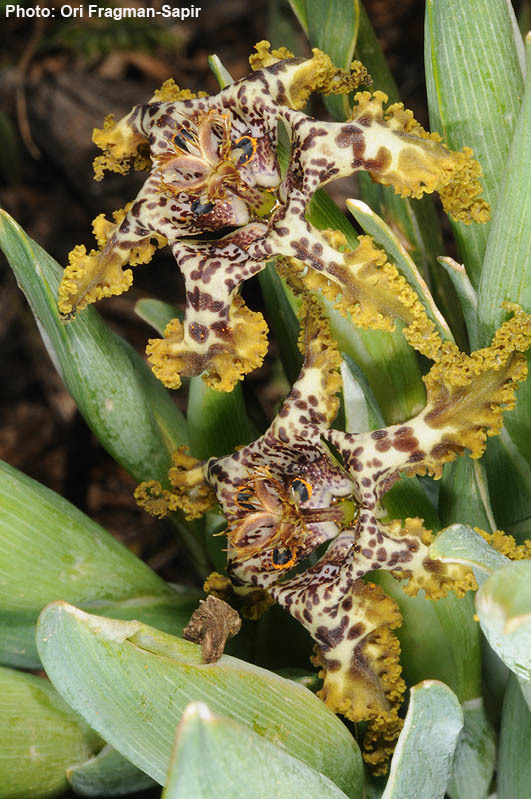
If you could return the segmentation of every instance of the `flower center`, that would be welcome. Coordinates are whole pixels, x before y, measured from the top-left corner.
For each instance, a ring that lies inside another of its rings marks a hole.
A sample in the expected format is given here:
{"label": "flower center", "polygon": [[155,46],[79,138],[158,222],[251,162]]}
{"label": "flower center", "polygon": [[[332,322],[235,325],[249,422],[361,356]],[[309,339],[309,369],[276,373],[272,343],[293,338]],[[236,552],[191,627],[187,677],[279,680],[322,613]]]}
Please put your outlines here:
{"label": "flower center", "polygon": [[234,502],[239,516],[230,526],[226,533],[235,551],[235,560],[246,560],[259,552],[271,551],[271,565],[276,569],[287,569],[294,565],[299,554],[305,550],[310,532],[307,525],[331,521],[340,527],[350,522],[355,514],[355,504],[350,500],[334,503],[324,507],[308,507],[314,489],[310,482],[302,477],[291,478],[287,484],[273,477],[269,468],[258,469],[256,475],[238,487],[234,496]]}
{"label": "flower center", "polygon": [[188,119],[168,141],[168,150],[153,157],[159,177],[159,190],[172,195],[186,194],[192,199],[191,211],[197,217],[211,212],[218,201],[226,201],[229,195],[241,198],[258,215],[263,216],[275,206],[275,199],[269,191],[258,188],[254,183],[252,172],[245,169],[254,161],[257,151],[257,139],[246,134],[232,141],[232,120],[228,113],[222,114],[211,110],[198,117],[194,127]]}

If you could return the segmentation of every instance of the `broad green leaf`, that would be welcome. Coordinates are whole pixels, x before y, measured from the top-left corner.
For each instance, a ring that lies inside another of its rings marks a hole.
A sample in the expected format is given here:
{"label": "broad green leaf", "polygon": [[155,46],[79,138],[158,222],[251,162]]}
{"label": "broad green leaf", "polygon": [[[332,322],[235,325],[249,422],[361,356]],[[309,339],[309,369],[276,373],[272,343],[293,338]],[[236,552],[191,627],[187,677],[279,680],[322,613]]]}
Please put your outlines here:
{"label": "broad green leaf", "polygon": [[107,797],[127,795],[156,786],[156,782],[128,761],[119,753],[107,744],[98,754],[80,765],[76,765],[67,769],[66,776],[69,784],[77,795],[92,797]]}
{"label": "broad green leaf", "polygon": [[42,678],[0,667],[0,782],[2,799],[44,799],[62,794],[67,791],[66,769],[73,764],[83,763],[104,745],[100,738],[63,700],[48,680]]}
{"label": "broad green leaf", "polygon": [[449,524],[455,520],[493,532],[497,528],[491,506],[486,471],[482,462],[469,457],[468,453],[465,453],[455,461],[445,466],[440,488],[438,506],[440,516],[443,524]]}
{"label": "broad green leaf", "polygon": [[38,668],[40,664],[34,641],[35,625],[39,613],[46,604],[56,599],[64,599],[85,607],[120,618],[139,618],[173,632],[180,632],[198,603],[199,593],[191,590],[176,592],[140,560],[102,528],[60,496],[8,465],[0,462],[0,662],[27,668]]}
{"label": "broad green leaf", "polygon": [[[513,535],[521,542],[530,535],[531,499],[531,467],[514,443],[506,430],[502,429],[500,435],[489,439],[486,451],[482,460],[487,471],[489,486],[489,494],[495,519],[500,528]],[[519,390],[517,390],[517,403],[519,398]],[[509,414],[505,413],[505,420]]]}
{"label": "broad green leaf", "polygon": [[162,336],[167,325],[173,318],[178,318],[181,322],[184,316],[183,311],[168,303],[152,298],[142,298],[136,302],[134,308],[135,312],[138,316],[149,324]]}
{"label": "broad green leaf", "polygon": [[476,596],[476,607],[482,629],[489,643],[505,664],[523,680],[531,680],[531,561],[515,561],[495,571],[481,587]]}
{"label": "broad green leaf", "polygon": [[494,651],[484,636],[481,636],[482,650],[482,667],[483,697],[487,713],[489,718],[497,730],[500,728],[503,700],[511,672]]}
{"label": "broad green leaf", "polygon": [[447,686],[440,682],[429,680],[411,688],[409,708],[391,764],[388,783],[381,799],[410,799],[414,797],[425,797],[431,799],[443,799],[451,772],[454,753],[458,736],[463,726],[463,713],[456,696]]}
{"label": "broad green leaf", "polygon": [[345,726],[324,704],[305,688],[243,661],[225,655],[215,664],[201,664],[201,648],[197,645],[166,634],[138,622],[119,622],[87,614],[63,602],[49,604],[41,615],[37,632],[39,652],[48,675],[67,702],[129,760],[162,784],[167,773],[175,730],[185,708],[192,701],[205,701],[214,713],[227,716],[246,725],[327,776],[348,794],[359,781],[360,760],[357,745]]}
{"label": "broad green leaf", "polygon": [[495,765],[496,751],[496,737],[495,732],[486,715],[482,698],[478,697],[463,704],[463,728],[458,738],[454,757],[452,774],[446,790],[450,799],[487,799]]}
{"label": "broad green leaf", "polygon": [[509,559],[490,546],[482,536],[475,532],[473,528],[464,524],[455,524],[441,531],[430,548],[430,558],[439,559],[443,562],[461,563],[473,569],[477,581],[480,585],[495,571],[510,563]]}
{"label": "broad green leaf", "polygon": [[45,251],[27,237],[23,231],[3,210],[0,217],[0,243],[35,316],[49,354],[88,425],[110,454],[138,480],[155,479],[166,481],[172,451],[187,441],[185,421],[166,390],[154,376],[141,357],[137,355],[127,343],[110,331],[93,308],[87,308],[72,322],[64,324],[60,321],[56,305],[57,290],[63,270]]}
{"label": "broad green leaf", "polygon": [[208,387],[201,377],[192,377],[190,383],[187,419],[191,452],[195,457],[206,460],[210,457],[229,454],[238,446],[244,445],[258,437],[259,433],[249,418],[245,406],[241,384],[236,385],[232,392],[220,392]]}
{"label": "broad green leaf", "polygon": [[395,631],[401,643],[401,660],[407,685],[430,679],[441,680],[452,689],[462,703],[475,698],[481,693],[481,654],[479,626],[474,619],[473,595],[469,592],[464,598],[457,598],[452,592],[442,599],[435,601],[427,600],[421,596],[411,597],[406,595],[400,585],[389,573],[371,572],[371,579],[381,585],[384,589],[398,604],[403,620],[402,626]]}
{"label": "broad green leaf", "polygon": [[[523,93],[523,82],[507,0],[475,0],[472,8],[469,0],[454,0],[450,3],[437,0],[428,0],[426,7],[425,34],[425,67],[431,129],[440,133],[451,150],[459,150],[465,145],[471,147],[483,170],[482,183],[486,200],[495,208],[498,198],[498,189],[506,168],[505,164]],[[490,224],[465,226],[461,221],[451,224],[458,241],[462,258],[473,285],[478,287]]]}
{"label": "broad green leaf", "polygon": [[525,700],[516,678],[512,675],[504,698],[497,769],[497,799],[514,799],[528,796],[531,783],[531,712]]}
{"label": "broad green leaf", "polygon": [[[500,305],[506,300],[520,304],[527,312],[531,312],[531,238],[529,231],[531,216],[531,200],[529,166],[531,162],[531,33],[526,44],[528,65],[525,93],[499,192],[499,196],[493,217],[491,233],[488,240],[478,297],[478,317],[480,345],[488,344],[494,333],[504,319],[506,314]],[[531,382],[529,380],[518,389],[516,409],[505,416],[505,426],[517,448],[531,466]]]}
{"label": "broad green leaf", "polygon": [[[327,53],[331,58],[335,66],[348,69],[353,59],[359,24],[359,0],[305,0],[308,35],[311,44]],[[325,104],[330,113],[339,118],[346,118],[350,110],[348,95],[324,97]]]}
{"label": "broad green leaf", "polygon": [[454,340],[448,325],[435,304],[428,287],[418,270],[415,263],[396,234],[370,207],[360,200],[347,200],[347,208],[366,233],[374,239],[375,243],[384,249],[392,263],[396,265],[399,271],[416,292],[428,316],[434,324],[443,340]]}
{"label": "broad green leaf", "polygon": [[[248,799],[251,795],[255,799],[293,799],[293,797],[314,796],[320,799],[346,799],[347,795],[326,777],[249,728],[231,719],[213,715],[207,705],[201,702],[194,702],[185,709],[178,729],[168,778],[162,799],[217,799],[224,796],[233,799]],[[362,797],[362,771],[360,767],[358,784],[352,786],[350,797]]]}

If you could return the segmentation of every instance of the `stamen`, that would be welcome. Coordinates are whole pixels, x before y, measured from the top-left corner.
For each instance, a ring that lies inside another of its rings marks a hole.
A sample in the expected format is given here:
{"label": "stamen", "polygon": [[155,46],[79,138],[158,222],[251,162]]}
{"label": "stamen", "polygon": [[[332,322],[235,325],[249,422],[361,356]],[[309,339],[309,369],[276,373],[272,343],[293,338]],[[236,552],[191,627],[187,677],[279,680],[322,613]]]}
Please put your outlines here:
{"label": "stamen", "polygon": [[203,203],[198,198],[192,202],[191,207],[192,212],[197,216],[200,216],[211,212],[215,208],[214,203],[210,202]]}
{"label": "stamen", "polygon": [[279,548],[274,549],[272,553],[272,564],[275,569],[287,569],[294,565],[296,559],[297,547]]}
{"label": "stamen", "polygon": [[291,483],[290,488],[292,492],[295,496],[298,501],[302,503],[308,501],[312,494],[312,485],[305,480],[301,478],[295,478]]}
{"label": "stamen", "polygon": [[257,147],[257,142],[256,138],[246,135],[244,135],[237,139],[234,146],[234,150],[240,150],[241,154],[236,163],[240,166],[247,165],[254,158]]}

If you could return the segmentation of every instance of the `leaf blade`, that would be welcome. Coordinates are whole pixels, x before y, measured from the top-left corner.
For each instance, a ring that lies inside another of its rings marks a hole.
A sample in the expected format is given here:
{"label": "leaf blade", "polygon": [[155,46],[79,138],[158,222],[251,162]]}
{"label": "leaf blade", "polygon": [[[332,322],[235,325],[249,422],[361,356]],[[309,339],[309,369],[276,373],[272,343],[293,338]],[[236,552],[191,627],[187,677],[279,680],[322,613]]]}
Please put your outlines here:
{"label": "leaf blade", "polygon": [[463,726],[463,714],[457,698],[445,684],[434,681],[426,681],[411,688],[410,703],[403,728],[391,764],[389,779],[381,799],[409,799],[413,796],[428,796],[432,799],[443,799],[450,774],[457,738]]}
{"label": "leaf blade", "polygon": [[[37,636],[39,651],[48,674],[62,695],[94,728],[105,731],[105,739],[128,759],[162,784],[166,776],[176,725],[189,701],[204,700],[216,712],[248,725],[292,754],[322,772],[348,793],[348,786],[357,784],[361,761],[356,743],[344,725],[307,689],[259,668],[225,655],[215,664],[201,664],[201,651],[198,645],[170,636],[137,622],[118,622],[89,615],[67,604],[58,602],[50,604],[41,614]],[[108,701],[108,693],[113,695],[112,708]]]}
{"label": "leaf blade", "polygon": [[[178,728],[174,752],[163,799],[217,799],[220,795],[236,799],[246,799],[251,795],[257,799],[290,799],[297,796],[318,796],[324,799],[346,799],[346,794],[321,774],[248,728],[231,719],[214,716],[204,703],[196,702],[186,708]],[[362,787],[361,782],[355,795],[361,798]]]}
{"label": "leaf blade", "polygon": [[41,248],[27,237],[24,232],[4,211],[0,211],[0,243],[34,314],[51,357],[79,409],[96,436],[118,462],[138,480],[149,479],[166,480],[171,461],[171,451],[187,441],[186,423],[168,393],[151,372],[145,363],[124,340],[110,331],[93,308],[86,309],[74,320],[65,326],[60,320],[56,305],[56,295],[62,271],[59,265]]}

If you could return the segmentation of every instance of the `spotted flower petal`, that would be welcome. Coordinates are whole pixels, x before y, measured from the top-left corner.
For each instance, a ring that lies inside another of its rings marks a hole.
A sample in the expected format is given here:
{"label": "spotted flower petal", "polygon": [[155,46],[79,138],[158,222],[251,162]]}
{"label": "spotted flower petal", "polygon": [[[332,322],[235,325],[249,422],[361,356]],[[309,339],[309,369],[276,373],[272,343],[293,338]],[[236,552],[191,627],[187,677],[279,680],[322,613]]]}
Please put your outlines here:
{"label": "spotted flower petal", "polygon": [[262,269],[264,264],[249,260],[246,249],[253,239],[263,234],[264,225],[252,224],[214,242],[174,242],[172,249],[184,276],[187,302],[184,323],[173,319],[166,328],[164,339],[151,339],[146,350],[155,373],[168,387],[178,388],[181,382],[181,375],[197,375],[203,372],[205,381],[216,390],[230,391],[240,378],[261,364],[267,348],[267,326],[261,314],[248,310],[237,290],[241,282]]}
{"label": "spotted flower petal", "polygon": [[[461,595],[476,585],[472,573],[460,564],[446,564],[429,556],[433,536],[420,519],[388,520],[381,499],[402,474],[441,474],[442,465],[469,448],[476,458],[484,448],[486,434],[498,433],[502,410],[513,405],[516,386],[526,375],[523,352],[531,343],[531,318],[514,305],[506,306],[514,315],[498,331],[491,346],[466,356],[446,341],[439,349],[436,363],[427,377],[428,401],[424,410],[406,423],[354,435],[329,428],[337,411],[339,357],[316,301],[303,293],[304,341],[305,358],[302,371],[274,422],[262,437],[232,455],[212,459],[202,466],[194,460],[180,477],[180,485],[212,487],[228,521],[228,573],[235,592],[244,596],[266,591],[307,629],[316,643],[314,660],[324,681],[321,695],[331,708],[354,721],[370,721],[365,741],[366,758],[378,771],[382,771],[401,726],[398,711],[404,689],[399,667],[399,645],[392,631],[401,621],[396,605],[366,579],[368,573],[382,569],[405,581],[405,591],[414,595],[422,588],[428,598],[437,599],[452,590]],[[330,546],[317,563],[295,573],[291,570],[327,540]]]}
{"label": "spotted flower petal", "polygon": [[[398,282],[389,265],[380,269],[376,280],[386,284],[385,301],[367,302],[375,270],[362,268],[367,260],[385,266],[365,250],[343,254],[305,221],[305,211],[315,190],[333,180],[364,168],[380,183],[393,185],[400,194],[417,197],[436,189],[456,219],[484,221],[488,211],[479,197],[479,167],[466,148],[461,154],[448,151],[434,134],[427,134],[407,111],[397,104],[384,111],[385,94],[358,93],[351,119],[346,123],[321,123],[300,111],[312,91],[344,94],[368,79],[363,67],[355,61],[347,72],[334,67],[327,55],[315,49],[311,59],[295,58],[285,49],[271,51],[267,42],[261,42],[251,62],[256,72],[224,88],[216,96],[194,95],[168,82],[148,103],[134,107],[120,122],[107,118],[103,129],[95,131],[94,140],[104,152],[95,161],[96,180],[107,170],[124,173],[131,167],[149,169],[149,175],[137,198],[111,222],[99,221],[98,250],[73,249],[59,292],[59,308],[65,320],[93,301],[124,291],[132,284],[131,265],[148,262],[155,248],[168,242],[186,278],[187,305],[185,326],[174,320],[162,341],[150,342],[149,352],[155,371],[168,386],[178,387],[181,375],[205,373],[210,386],[229,391],[240,377],[260,364],[265,350],[265,326],[260,318],[245,310],[235,295],[241,282],[262,269],[270,255],[286,255],[309,268],[309,285],[326,283],[329,293],[338,288],[343,297],[341,306],[362,323],[388,328],[408,300],[402,296],[392,301],[392,285]],[[291,140],[290,164],[282,181],[276,154],[278,121],[283,121]],[[227,227],[241,228],[242,234],[229,240],[183,243],[183,237],[216,233]],[[218,310],[194,307],[198,294],[211,297]],[[204,283],[213,272],[217,273],[206,290]],[[426,329],[421,330],[423,340],[429,338]]]}

